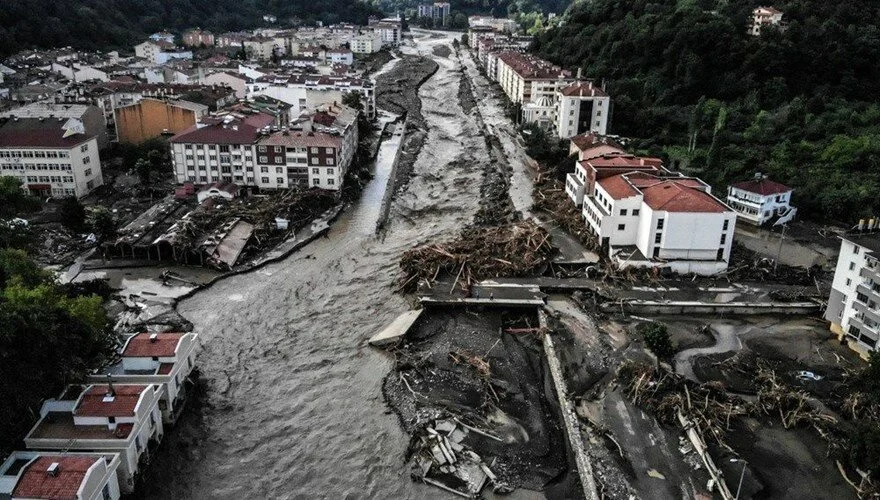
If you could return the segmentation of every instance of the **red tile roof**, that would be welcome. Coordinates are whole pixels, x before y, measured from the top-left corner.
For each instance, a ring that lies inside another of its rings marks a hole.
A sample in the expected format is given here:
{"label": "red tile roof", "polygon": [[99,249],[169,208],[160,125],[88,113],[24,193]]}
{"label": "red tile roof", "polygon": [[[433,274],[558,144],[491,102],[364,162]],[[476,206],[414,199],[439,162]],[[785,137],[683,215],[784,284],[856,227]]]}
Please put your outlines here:
{"label": "red tile roof", "polygon": [[[42,455],[25,467],[12,493],[13,497],[20,498],[61,500],[76,499],[78,491],[86,477],[88,470],[101,458],[97,457],[78,455]],[[53,474],[48,474],[48,468],[54,463],[58,463],[58,470]]]}
{"label": "red tile roof", "polygon": [[258,130],[255,126],[239,121],[224,125],[225,124],[221,123],[199,127],[195,125],[170,138],[170,142],[175,143],[214,144],[251,144],[255,143],[258,137]]}
{"label": "red tile roof", "polygon": [[603,89],[593,86],[593,81],[578,81],[562,89],[561,93],[565,96],[573,97],[577,96],[584,97],[588,96],[597,97],[606,97],[607,95]]}
{"label": "red tile roof", "polygon": [[752,180],[734,183],[731,187],[742,190],[761,195],[773,195],[792,191],[792,188],[776,182],[765,179],[760,180]]}
{"label": "red tile roof", "polygon": [[579,149],[583,151],[584,150],[601,145],[608,145],[615,148],[621,148],[620,144],[615,141],[604,136],[599,135],[592,132],[589,132],[581,134],[575,136],[570,139],[573,144]]}
{"label": "red tile roof", "polygon": [[571,72],[563,69],[549,62],[529,54],[511,51],[505,51],[498,54],[498,59],[502,61],[521,77],[527,79],[546,79],[571,78]]}
{"label": "red tile roof", "polygon": [[182,333],[157,333],[154,341],[150,340],[151,333],[140,333],[130,338],[125,347],[122,353],[122,357],[173,357],[180,341],[184,334]]}
{"label": "red tile roof", "polygon": [[341,149],[342,145],[341,137],[321,132],[306,132],[290,131],[285,134],[284,132],[277,132],[264,138],[259,141],[260,145],[295,147],[331,147]]}
{"label": "red tile roof", "polygon": [[134,416],[136,406],[142,394],[150,386],[140,385],[114,385],[113,390],[115,394],[112,401],[103,401],[110,390],[108,385],[92,385],[82,395],[74,411],[74,416],[95,417],[127,417]]}
{"label": "red tile roof", "polygon": [[66,123],[67,119],[48,118],[43,120],[36,118],[21,118],[17,119],[7,118],[0,118],[0,147],[45,148],[63,148],[70,149],[91,139],[95,136],[86,134],[74,134],[68,137],[64,138],[65,130],[61,127]]}
{"label": "red tile roof", "polygon": [[640,194],[639,191],[622,175],[614,176],[599,180],[598,183],[613,199],[618,200]]}

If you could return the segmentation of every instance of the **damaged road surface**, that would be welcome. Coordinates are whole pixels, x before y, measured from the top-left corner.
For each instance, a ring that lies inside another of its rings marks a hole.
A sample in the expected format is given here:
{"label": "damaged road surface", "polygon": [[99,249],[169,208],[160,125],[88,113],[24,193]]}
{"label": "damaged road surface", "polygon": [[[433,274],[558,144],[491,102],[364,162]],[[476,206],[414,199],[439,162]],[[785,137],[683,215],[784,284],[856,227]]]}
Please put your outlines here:
{"label": "damaged road surface", "polygon": [[568,475],[567,447],[556,398],[544,357],[537,315],[534,310],[481,310],[428,308],[409,331],[404,344],[389,349],[395,358],[395,368],[384,380],[383,393],[406,431],[412,435],[408,451],[413,479],[467,497],[476,497],[486,485],[496,493],[506,493],[517,487],[547,492],[548,496],[577,499],[577,474]]}

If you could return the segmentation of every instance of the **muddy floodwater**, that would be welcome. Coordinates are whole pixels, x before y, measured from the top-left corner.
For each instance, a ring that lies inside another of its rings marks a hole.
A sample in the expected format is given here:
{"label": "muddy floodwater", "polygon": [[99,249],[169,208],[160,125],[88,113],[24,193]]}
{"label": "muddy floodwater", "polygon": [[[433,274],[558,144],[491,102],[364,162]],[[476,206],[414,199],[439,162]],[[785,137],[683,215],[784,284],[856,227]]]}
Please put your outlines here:
{"label": "muddy floodwater", "polygon": [[[419,90],[428,127],[426,146],[415,163],[411,181],[393,203],[386,233],[380,239],[373,234],[383,186],[370,186],[366,196],[342,215],[328,234],[283,261],[224,280],[180,303],[177,310],[193,323],[204,347],[198,359],[205,391],[200,404],[193,405],[177,427],[168,434],[159,458],[150,467],[143,489],[147,498],[447,498],[443,492],[411,481],[403,459],[408,439],[382,400],[381,380],[391,367],[386,355],[366,347],[366,339],[411,305],[394,292],[399,255],[412,246],[454,234],[472,219],[479,202],[480,171],[465,160],[485,149],[485,142],[457,103],[459,60],[432,55],[433,45],[451,43],[452,38],[423,37],[404,51],[421,53],[436,60],[441,68]],[[381,171],[374,182],[384,183],[388,178]]]}

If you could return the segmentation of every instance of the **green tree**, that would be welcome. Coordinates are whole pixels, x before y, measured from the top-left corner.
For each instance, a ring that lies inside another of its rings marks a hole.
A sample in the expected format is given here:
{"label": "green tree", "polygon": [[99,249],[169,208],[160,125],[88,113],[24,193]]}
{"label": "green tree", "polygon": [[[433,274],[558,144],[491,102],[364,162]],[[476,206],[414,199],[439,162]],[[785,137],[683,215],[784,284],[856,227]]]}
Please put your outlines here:
{"label": "green tree", "polygon": [[85,208],[77,198],[71,196],[63,198],[60,203],[58,210],[62,224],[69,229],[75,232],[81,232],[86,228],[85,224],[86,216]]}
{"label": "green tree", "polygon": [[361,95],[357,92],[351,91],[352,92],[347,92],[342,95],[342,104],[349,107],[353,108],[359,112],[363,111],[364,107],[363,103],[361,99]]}
{"label": "green tree", "polygon": [[28,195],[22,188],[21,182],[18,178],[9,176],[0,176],[0,219],[5,219],[14,217],[30,211],[38,209],[40,201]]}
{"label": "green tree", "polygon": [[666,359],[671,358],[675,351],[670,338],[666,325],[657,322],[641,323],[637,330],[643,337],[645,341],[645,345],[660,359]]}
{"label": "green tree", "polygon": [[91,230],[102,241],[108,241],[114,239],[117,235],[117,227],[112,213],[105,207],[96,207],[90,214],[88,223]]}

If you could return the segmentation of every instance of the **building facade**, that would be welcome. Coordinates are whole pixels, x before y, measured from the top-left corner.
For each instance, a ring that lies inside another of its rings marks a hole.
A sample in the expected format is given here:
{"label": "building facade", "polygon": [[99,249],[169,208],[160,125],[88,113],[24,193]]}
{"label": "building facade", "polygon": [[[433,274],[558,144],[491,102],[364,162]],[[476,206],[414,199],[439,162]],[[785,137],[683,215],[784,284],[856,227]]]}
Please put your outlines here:
{"label": "building facade", "polygon": [[752,224],[761,225],[771,222],[778,224],[782,224],[792,219],[796,213],[796,209],[790,205],[793,189],[785,185],[768,180],[759,174],[753,180],[734,183],[728,187],[727,202],[730,207],[737,211],[739,217],[743,220]]}
{"label": "building facade", "polygon": [[97,138],[86,133],[82,122],[75,119],[36,119],[0,118],[0,175],[15,177],[21,181],[23,188],[38,197],[83,197],[102,184],[103,180]]}
{"label": "building facade", "polygon": [[860,230],[853,231],[841,237],[841,245],[825,317],[830,323],[830,328],[838,337],[841,342],[846,342],[849,347],[860,354],[864,359],[868,359],[871,352],[876,350],[880,332],[880,219],[870,219],[859,223]]}
{"label": "building facade", "polygon": [[103,454],[97,453],[60,453],[29,451],[14,451],[0,466],[0,497],[13,500],[36,499],[55,500],[68,498],[78,500],[118,500],[121,494],[117,472],[121,461],[119,455],[114,453]]}
{"label": "building facade", "polygon": [[773,7],[757,7],[752,14],[752,22],[749,29],[749,34],[753,36],[760,36],[762,29],[767,26],[773,26],[782,24],[783,13]]}
{"label": "building facade", "polygon": [[139,144],[153,138],[173,135],[195,125],[199,119],[208,113],[208,106],[200,104],[177,100],[162,100],[147,98],[130,105],[116,108],[114,112],[115,116],[114,122],[117,138],[120,143]]}

